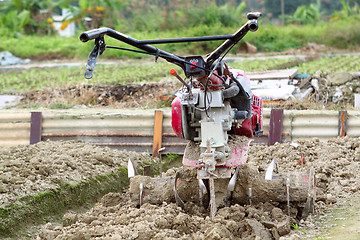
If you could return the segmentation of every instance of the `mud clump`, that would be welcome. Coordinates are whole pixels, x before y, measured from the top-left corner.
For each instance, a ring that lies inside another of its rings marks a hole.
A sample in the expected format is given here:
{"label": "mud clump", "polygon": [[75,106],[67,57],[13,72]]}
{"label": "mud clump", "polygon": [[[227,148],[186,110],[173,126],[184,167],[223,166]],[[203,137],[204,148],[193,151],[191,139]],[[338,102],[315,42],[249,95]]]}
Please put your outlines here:
{"label": "mud clump", "polygon": [[[57,235],[55,239],[90,239],[94,238],[105,239],[206,239],[254,239],[257,237],[268,236],[260,239],[272,239],[272,234],[269,228],[264,227],[260,222],[266,220],[269,222],[274,221],[271,226],[276,226],[277,222],[271,215],[269,209],[275,207],[270,204],[255,207],[235,205],[229,207],[221,208],[213,221],[208,217],[208,213],[201,211],[197,205],[190,206],[193,210],[191,214],[183,211],[173,203],[167,203],[165,202],[160,205],[153,205],[146,203],[140,208],[133,207],[126,203],[126,196],[125,195],[123,201],[119,201],[116,206],[104,206],[104,200],[100,201],[93,209],[85,214],[78,216],[78,221],[72,225],[61,228],[53,229],[51,225],[45,225],[43,232],[54,231],[51,236]],[[47,239],[44,234],[40,234],[38,239]],[[251,221],[247,217],[252,218]],[[266,216],[260,217],[265,214]]]}

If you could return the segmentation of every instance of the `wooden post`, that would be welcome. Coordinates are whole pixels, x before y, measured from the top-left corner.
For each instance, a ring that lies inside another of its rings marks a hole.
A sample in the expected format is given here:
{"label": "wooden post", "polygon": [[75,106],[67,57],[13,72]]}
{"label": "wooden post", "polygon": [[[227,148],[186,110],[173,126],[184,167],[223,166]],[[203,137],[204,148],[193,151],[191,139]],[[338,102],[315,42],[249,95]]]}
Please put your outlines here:
{"label": "wooden post", "polygon": [[144,176],[150,176],[151,172],[151,166],[149,165],[145,165],[143,168],[143,172]]}
{"label": "wooden post", "polygon": [[159,151],[157,151],[161,148],[162,140],[162,129],[163,115],[163,111],[159,110],[155,110],[155,116],[154,127],[153,146],[152,156],[155,157],[159,157]]}
{"label": "wooden post", "polygon": [[268,146],[274,145],[276,143],[274,142],[278,142],[281,143],[282,133],[283,113],[283,109],[273,109],[271,110],[270,121],[269,129],[268,142]]}
{"label": "wooden post", "polygon": [[42,125],[42,113],[40,112],[31,112],[31,116],[30,135],[30,144],[35,144],[41,141]]}
{"label": "wooden post", "polygon": [[346,136],[347,132],[347,111],[339,111],[339,115],[338,128],[338,136],[342,137]]}

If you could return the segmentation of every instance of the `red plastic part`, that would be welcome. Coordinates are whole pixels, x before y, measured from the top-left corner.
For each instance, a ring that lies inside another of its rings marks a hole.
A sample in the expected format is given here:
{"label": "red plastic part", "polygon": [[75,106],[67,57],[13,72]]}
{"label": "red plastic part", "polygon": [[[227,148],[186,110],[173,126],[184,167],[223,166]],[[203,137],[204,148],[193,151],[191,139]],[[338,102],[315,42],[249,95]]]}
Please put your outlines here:
{"label": "red plastic part", "polygon": [[178,75],[175,69],[171,69],[170,72],[171,75],[176,76]]}
{"label": "red plastic part", "polygon": [[192,70],[198,68],[195,66],[194,65],[198,65],[197,62],[194,61],[190,63],[192,64],[194,64],[190,66],[191,71]]}
{"label": "red plastic part", "polygon": [[183,134],[182,125],[182,118],[181,113],[182,115],[181,106],[181,102],[180,97],[176,97],[173,101],[171,105],[172,105],[172,127],[176,135],[181,138],[184,138]]}

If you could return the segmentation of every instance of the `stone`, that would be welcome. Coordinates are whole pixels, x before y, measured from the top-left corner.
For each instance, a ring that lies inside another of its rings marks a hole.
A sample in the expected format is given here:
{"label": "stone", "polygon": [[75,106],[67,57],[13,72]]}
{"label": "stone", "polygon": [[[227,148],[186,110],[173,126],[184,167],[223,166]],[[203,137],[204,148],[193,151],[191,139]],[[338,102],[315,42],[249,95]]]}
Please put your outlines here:
{"label": "stone", "polygon": [[280,239],[280,235],[275,227],[271,229],[271,231],[272,235],[275,240],[279,240]]}
{"label": "stone", "polygon": [[41,233],[39,235],[40,239],[43,240],[51,240],[55,239],[58,235],[60,235],[61,232],[56,231],[47,229],[43,229]]}
{"label": "stone", "polygon": [[0,182],[0,193],[6,193],[8,191],[5,185]]}
{"label": "stone", "polygon": [[257,51],[257,47],[256,47],[248,42],[243,42],[239,45],[238,50],[238,52],[243,53],[256,53]]}
{"label": "stone", "polygon": [[290,219],[287,217],[286,219],[278,224],[276,228],[280,236],[283,236],[289,233],[290,233]]}
{"label": "stone", "polygon": [[205,231],[204,236],[205,236],[204,239],[222,240],[223,239],[232,239],[234,238],[230,231],[224,226],[219,223],[218,223],[211,227],[210,227]]}
{"label": "stone", "polygon": [[32,62],[30,61],[32,60],[28,59],[23,60],[13,55],[11,52],[7,51],[4,51],[0,52],[0,66],[5,66],[19,64],[26,64]]}
{"label": "stone", "polygon": [[78,215],[75,213],[74,213],[69,212],[64,215],[62,220],[63,224],[64,227],[69,226],[75,223],[78,219]]}
{"label": "stone", "polygon": [[271,234],[266,229],[261,223],[254,219],[246,219],[246,223],[251,227],[256,236],[263,240],[272,240]]}
{"label": "stone", "polygon": [[299,240],[302,239],[298,236],[300,235],[294,234],[290,236],[280,237],[279,240]]}
{"label": "stone", "polygon": [[329,86],[339,86],[344,84],[349,81],[351,81],[353,77],[350,73],[344,72],[333,72],[335,73],[330,73],[327,78]]}
{"label": "stone", "polygon": [[284,214],[282,210],[280,208],[274,207],[271,212],[272,215],[274,219],[278,220],[276,221],[281,221],[283,218]]}
{"label": "stone", "polygon": [[275,227],[276,227],[276,223],[269,221],[261,221],[261,222],[266,228],[271,229]]}
{"label": "stone", "polygon": [[355,72],[353,73],[352,74],[353,78],[360,78],[360,72]]}

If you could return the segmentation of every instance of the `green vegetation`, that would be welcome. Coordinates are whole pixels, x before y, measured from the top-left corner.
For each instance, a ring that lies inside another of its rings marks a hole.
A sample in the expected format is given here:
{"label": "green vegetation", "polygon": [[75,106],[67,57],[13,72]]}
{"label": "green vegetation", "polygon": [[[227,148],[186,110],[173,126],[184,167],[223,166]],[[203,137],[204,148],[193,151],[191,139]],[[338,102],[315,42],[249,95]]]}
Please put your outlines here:
{"label": "green vegetation", "polygon": [[[10,91],[19,91],[52,88],[68,88],[83,83],[91,85],[98,85],[103,86],[129,83],[148,82],[156,82],[166,77],[171,78],[169,71],[172,68],[176,69],[179,74],[183,75],[182,69],[170,63],[162,62],[146,64],[142,64],[137,61],[134,63],[127,62],[123,64],[109,65],[99,65],[95,68],[95,72],[93,78],[88,80],[83,77],[85,67],[59,68],[50,68],[23,70],[11,70],[2,72],[3,81],[0,82],[0,89]],[[257,71],[277,68],[283,64],[294,60],[287,58],[283,59],[253,60],[249,61],[233,62],[229,63],[230,67],[241,69],[245,71]],[[62,108],[66,108],[66,106],[60,106]],[[54,106],[54,108],[58,108],[59,106]]]}
{"label": "green vegetation", "polygon": [[327,57],[321,58],[317,60],[301,64],[298,66],[299,70],[299,72],[304,73],[314,73],[319,70],[323,72],[331,73],[332,72],[356,72],[360,71],[360,57],[359,55],[355,55],[353,56],[343,56]]}
{"label": "green vegetation", "polygon": [[[98,65],[95,69],[95,73],[92,79],[86,80],[83,75],[85,67],[57,68],[50,68],[23,70],[11,70],[2,72],[2,80],[0,84],[1,91],[17,91],[32,90],[52,88],[69,88],[84,83],[89,85],[108,86],[119,84],[147,82],[157,82],[164,78],[172,78],[168,71],[172,68],[176,69],[179,74],[183,76],[182,70],[178,67],[170,63],[164,62],[153,63],[140,60],[134,61],[126,61],[122,64],[106,65]],[[360,56],[356,55],[352,56],[347,56],[325,57],[309,62],[303,62],[295,58],[278,58],[262,60],[228,61],[228,65],[234,68],[244,70],[245,72],[277,69],[298,68],[300,73],[314,73],[319,70],[326,72],[355,72],[360,71]],[[52,108],[68,108],[72,106],[60,102],[52,104]]]}
{"label": "green vegetation", "polygon": [[[295,60],[295,66],[298,63],[295,58],[273,58],[275,59],[258,60],[244,61],[240,61],[229,63],[228,65],[236,69],[240,69],[246,72],[254,71],[258,71],[275,69],[279,69],[288,68],[286,67],[282,67],[288,63],[293,63]],[[288,65],[288,67],[293,67],[290,65]]]}
{"label": "green vegetation", "polygon": [[[292,48],[300,48],[307,45],[310,42],[321,44],[336,48],[349,49],[359,48],[360,30],[360,21],[355,21],[351,24],[347,21],[339,21],[323,23],[317,25],[279,26],[261,23],[258,31],[254,33],[249,33],[244,39],[257,47],[259,51],[267,52],[282,51]],[[18,38],[8,38],[1,34],[0,41],[0,50],[7,50],[19,57],[37,59],[68,58],[78,58],[85,59],[93,47],[93,43],[81,43],[77,36],[66,38],[51,36],[25,36]],[[139,40],[166,38],[228,34],[236,31],[240,24],[233,27],[209,26],[197,26],[180,31],[140,32],[131,32],[127,34]],[[215,49],[222,42],[216,41],[196,43],[185,43],[158,45],[161,49],[181,55],[200,54],[205,54]],[[146,55],[111,49],[107,49],[100,58],[141,58]],[[126,47],[126,45],[107,37],[105,39],[107,45]],[[236,54],[236,46],[231,52]]]}
{"label": "green vegetation", "polygon": [[52,88],[66,88],[83,83],[91,85],[112,85],[130,83],[158,81],[165,77],[171,77],[169,70],[174,67],[180,73],[180,68],[168,63],[160,62],[155,64],[141,65],[142,64],[133,65],[126,63],[122,65],[99,65],[96,67],[94,77],[87,81],[83,76],[85,67],[76,67],[68,68],[64,67],[60,68],[49,68],[25,70],[12,70],[2,72],[2,80],[0,83],[0,89],[5,90],[15,90],[19,91]]}
{"label": "green vegetation", "polygon": [[[78,38],[79,33],[90,28],[102,26],[108,26],[140,40],[166,38],[229,34],[235,32],[246,20],[245,14],[253,4],[248,1],[237,1],[229,3],[221,1],[202,0],[197,4],[187,1],[180,3],[158,0],[145,3],[139,0],[122,1],[118,0],[98,1],[79,0],[77,4],[73,5],[69,4],[70,0],[53,1],[47,0],[36,1],[26,0],[12,0],[7,3],[0,3],[0,50],[7,50],[19,57],[37,59],[70,58],[86,58],[94,45],[90,43],[81,43]],[[284,26],[273,25],[270,20],[272,16],[266,13],[274,10],[269,7],[260,22],[260,26],[257,32],[248,34],[244,40],[248,41],[257,47],[259,51],[269,52],[286,50],[290,48],[300,48],[311,42],[346,49],[359,48],[360,28],[358,1],[349,1],[341,0],[341,4],[331,1],[331,5],[314,0],[302,1],[294,0],[286,2],[288,20]],[[57,6],[68,7],[74,16],[64,21],[62,28],[65,28],[70,21],[74,21],[78,26],[78,32],[77,36],[66,38],[56,36],[51,28],[51,11],[55,11]],[[213,41],[211,42],[174,44],[159,45],[162,49],[182,55],[197,54],[205,54],[217,47],[221,43]],[[103,54],[102,58],[140,58],[144,55],[124,51],[108,50]],[[109,45],[127,46],[107,37],[105,42]],[[92,17],[93,21],[90,26],[81,21],[85,17]],[[338,9],[330,13],[323,9]],[[231,53],[237,52],[235,47]],[[261,3],[255,6],[261,8]],[[265,1],[266,7],[269,1]]]}

